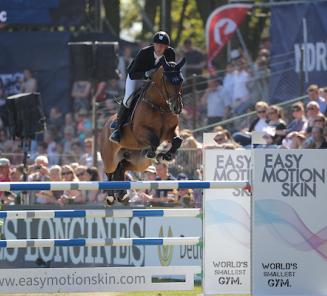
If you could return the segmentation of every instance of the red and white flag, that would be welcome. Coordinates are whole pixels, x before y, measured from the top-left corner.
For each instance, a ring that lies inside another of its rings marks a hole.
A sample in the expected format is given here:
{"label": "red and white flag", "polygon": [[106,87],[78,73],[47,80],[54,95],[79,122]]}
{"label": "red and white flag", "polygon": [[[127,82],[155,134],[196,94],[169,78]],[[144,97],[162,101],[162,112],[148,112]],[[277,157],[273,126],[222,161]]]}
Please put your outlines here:
{"label": "red and white flag", "polygon": [[208,55],[208,62],[209,70],[213,70],[212,61],[219,53],[232,37],[238,27],[244,20],[248,11],[253,7],[247,4],[231,4],[222,6],[213,11],[209,17],[206,24],[206,39]]}

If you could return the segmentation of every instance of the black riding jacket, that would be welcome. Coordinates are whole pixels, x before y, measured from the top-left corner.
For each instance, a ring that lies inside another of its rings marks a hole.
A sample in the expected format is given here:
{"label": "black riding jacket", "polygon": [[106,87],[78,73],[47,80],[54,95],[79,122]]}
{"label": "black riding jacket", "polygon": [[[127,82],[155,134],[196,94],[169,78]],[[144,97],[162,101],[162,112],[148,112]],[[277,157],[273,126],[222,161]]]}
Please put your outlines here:
{"label": "black riding jacket", "polygon": [[[128,71],[127,69],[129,75],[132,80],[137,80],[146,79],[145,72],[150,70],[154,68],[155,67],[154,46],[155,45],[151,45],[141,49],[137,54],[135,58],[128,67]],[[165,50],[164,55],[165,57],[168,62],[172,62],[171,61],[175,62],[175,52],[173,48],[169,47]]]}

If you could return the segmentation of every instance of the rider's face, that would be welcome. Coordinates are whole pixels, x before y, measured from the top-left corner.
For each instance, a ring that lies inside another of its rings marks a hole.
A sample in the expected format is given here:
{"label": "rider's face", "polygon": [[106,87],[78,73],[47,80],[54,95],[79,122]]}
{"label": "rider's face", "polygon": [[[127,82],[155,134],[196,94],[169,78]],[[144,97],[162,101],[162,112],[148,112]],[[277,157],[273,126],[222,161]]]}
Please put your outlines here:
{"label": "rider's face", "polygon": [[154,43],[154,48],[156,55],[160,56],[164,54],[164,52],[168,47],[168,45],[158,43]]}

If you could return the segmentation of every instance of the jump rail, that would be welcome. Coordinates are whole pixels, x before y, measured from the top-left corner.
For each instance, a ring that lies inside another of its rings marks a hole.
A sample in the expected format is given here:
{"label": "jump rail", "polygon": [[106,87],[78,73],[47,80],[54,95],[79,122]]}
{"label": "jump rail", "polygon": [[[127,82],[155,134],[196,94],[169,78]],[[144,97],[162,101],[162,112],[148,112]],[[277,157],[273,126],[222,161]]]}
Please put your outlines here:
{"label": "jump rail", "polygon": [[117,246],[156,245],[198,245],[201,241],[199,237],[176,237],[154,238],[149,238],[130,238],[108,239],[84,239],[80,238],[72,239],[30,239],[8,240],[0,240],[0,248],[17,248],[40,247],[72,246],[92,247],[95,246]]}
{"label": "jump rail", "polygon": [[192,209],[115,209],[93,210],[37,210],[5,211],[0,211],[0,218],[5,218],[10,220],[23,219],[41,219],[64,218],[105,218],[109,217],[116,218],[148,217],[196,217],[201,214],[201,209],[197,208]]}
{"label": "jump rail", "polygon": [[0,182],[0,191],[13,191],[36,190],[46,190],[50,191],[67,190],[123,190],[134,189],[138,190],[169,189],[218,189],[237,188],[246,189],[250,186],[248,182],[240,181],[198,181],[189,180],[185,181],[132,181],[134,182],[126,181],[115,181],[85,182]]}

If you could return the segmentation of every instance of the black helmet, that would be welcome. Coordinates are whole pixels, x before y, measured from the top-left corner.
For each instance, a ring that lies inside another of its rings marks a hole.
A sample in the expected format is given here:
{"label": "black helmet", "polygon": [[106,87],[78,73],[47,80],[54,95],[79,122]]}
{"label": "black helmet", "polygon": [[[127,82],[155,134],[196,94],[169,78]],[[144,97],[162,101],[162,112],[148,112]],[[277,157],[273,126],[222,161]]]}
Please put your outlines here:
{"label": "black helmet", "polygon": [[159,43],[161,44],[170,45],[170,39],[169,35],[165,32],[164,31],[160,31],[156,33],[155,34],[153,38],[153,43]]}

